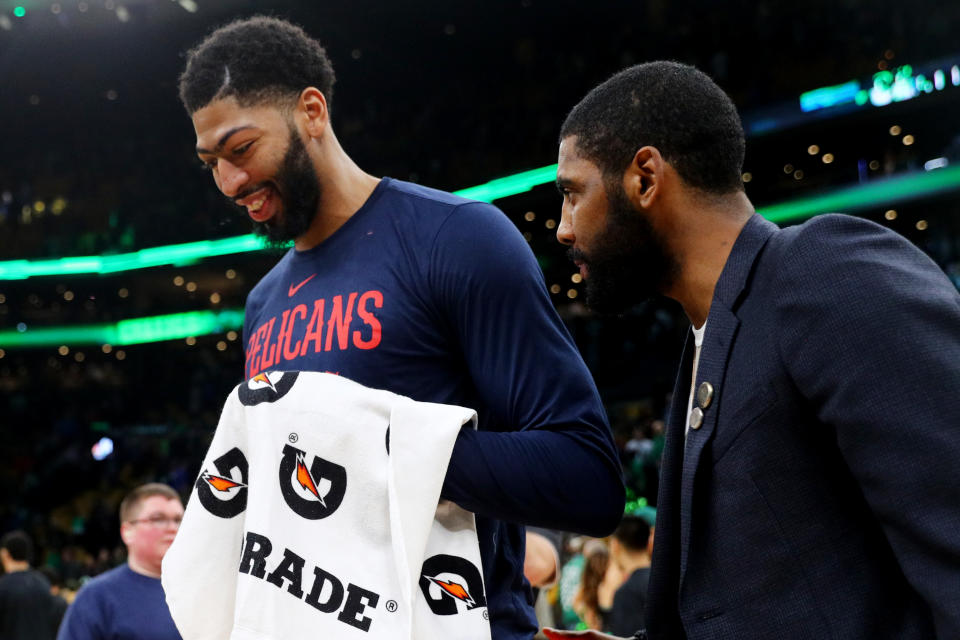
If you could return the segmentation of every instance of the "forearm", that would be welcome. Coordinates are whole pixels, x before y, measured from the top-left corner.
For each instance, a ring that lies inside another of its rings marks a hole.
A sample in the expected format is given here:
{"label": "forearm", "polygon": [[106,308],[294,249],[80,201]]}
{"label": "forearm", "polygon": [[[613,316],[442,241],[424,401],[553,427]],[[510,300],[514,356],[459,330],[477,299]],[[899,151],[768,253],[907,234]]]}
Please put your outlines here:
{"label": "forearm", "polygon": [[441,495],[476,513],[503,520],[596,536],[608,535],[616,526],[622,516],[624,493],[618,466],[586,432],[534,430],[515,432],[482,432],[463,429],[456,442]]}

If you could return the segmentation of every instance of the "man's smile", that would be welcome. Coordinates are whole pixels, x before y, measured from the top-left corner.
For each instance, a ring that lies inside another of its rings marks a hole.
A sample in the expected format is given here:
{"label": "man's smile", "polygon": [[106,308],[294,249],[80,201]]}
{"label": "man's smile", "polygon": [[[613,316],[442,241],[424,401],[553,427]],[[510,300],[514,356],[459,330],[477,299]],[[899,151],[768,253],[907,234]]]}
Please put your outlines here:
{"label": "man's smile", "polygon": [[276,190],[270,186],[264,186],[244,197],[233,201],[238,205],[246,208],[249,216],[256,222],[264,222],[270,219],[276,212]]}

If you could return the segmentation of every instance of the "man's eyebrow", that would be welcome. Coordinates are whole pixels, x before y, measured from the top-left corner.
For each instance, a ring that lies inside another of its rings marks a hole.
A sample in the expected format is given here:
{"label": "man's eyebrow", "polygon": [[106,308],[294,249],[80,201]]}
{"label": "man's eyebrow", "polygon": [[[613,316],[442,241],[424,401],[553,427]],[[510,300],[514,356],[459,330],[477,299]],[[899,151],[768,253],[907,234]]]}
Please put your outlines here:
{"label": "man's eyebrow", "polygon": [[227,131],[220,139],[212,151],[198,146],[196,149],[197,154],[210,154],[219,153],[223,148],[230,137],[236,133],[244,130],[256,128],[252,125],[240,125],[242,126],[235,127]]}

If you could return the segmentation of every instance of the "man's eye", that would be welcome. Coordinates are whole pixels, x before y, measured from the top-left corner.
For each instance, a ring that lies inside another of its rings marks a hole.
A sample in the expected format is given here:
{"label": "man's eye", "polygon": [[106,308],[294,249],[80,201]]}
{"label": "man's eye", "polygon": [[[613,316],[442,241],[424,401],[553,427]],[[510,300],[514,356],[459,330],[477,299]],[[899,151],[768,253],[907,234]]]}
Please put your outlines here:
{"label": "man's eye", "polygon": [[233,151],[234,155],[240,155],[246,152],[250,148],[254,141],[252,141],[235,148]]}
{"label": "man's eye", "polygon": [[208,171],[212,171],[216,166],[217,163],[216,158],[208,161],[201,161],[200,164],[201,169]]}

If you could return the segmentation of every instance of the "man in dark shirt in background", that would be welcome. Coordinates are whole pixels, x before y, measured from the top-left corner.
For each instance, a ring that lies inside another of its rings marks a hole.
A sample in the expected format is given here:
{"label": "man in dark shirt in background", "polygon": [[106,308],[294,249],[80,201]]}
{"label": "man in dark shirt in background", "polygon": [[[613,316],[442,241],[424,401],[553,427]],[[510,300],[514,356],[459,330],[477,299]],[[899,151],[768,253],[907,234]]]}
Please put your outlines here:
{"label": "man in dark shirt in background", "polygon": [[621,636],[629,636],[643,626],[647,599],[647,588],[649,579],[653,538],[651,534],[651,526],[643,518],[633,515],[626,515],[610,539],[610,558],[627,578],[615,593],[612,608],[607,618],[606,630]]}
{"label": "man in dark shirt in background", "polygon": [[50,584],[40,572],[32,569],[30,565],[33,553],[33,543],[25,532],[17,530],[6,534],[0,541],[0,563],[3,567],[4,575],[0,577],[0,640],[38,640],[53,639],[57,633],[53,622],[54,610],[54,600],[50,593]]}

